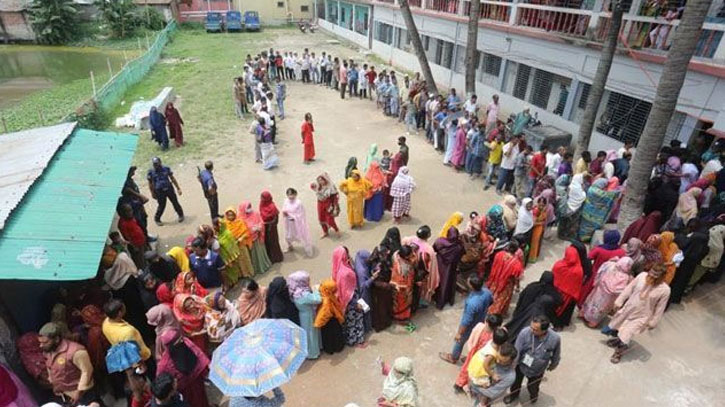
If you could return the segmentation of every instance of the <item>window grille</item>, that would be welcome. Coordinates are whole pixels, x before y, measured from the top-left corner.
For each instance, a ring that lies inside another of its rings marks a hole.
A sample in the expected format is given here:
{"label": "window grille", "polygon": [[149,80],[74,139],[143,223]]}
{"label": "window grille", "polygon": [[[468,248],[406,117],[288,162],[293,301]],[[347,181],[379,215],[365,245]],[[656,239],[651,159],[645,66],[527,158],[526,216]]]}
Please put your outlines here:
{"label": "window grille", "polygon": [[518,66],[516,74],[516,78],[513,89],[512,95],[517,98],[522,100],[526,100],[526,95],[531,71],[531,67],[525,64],[517,63]]}
{"label": "window grille", "polygon": [[651,107],[651,103],[618,93],[609,91],[607,94],[607,101],[604,110],[597,119],[596,128],[597,131],[621,142],[627,141],[631,141],[636,144],[645,126]]}
{"label": "window grille", "polygon": [[553,79],[554,75],[547,71],[536,69],[534,73],[531,96],[530,101],[533,105],[543,109],[547,109],[549,98],[551,94]]}

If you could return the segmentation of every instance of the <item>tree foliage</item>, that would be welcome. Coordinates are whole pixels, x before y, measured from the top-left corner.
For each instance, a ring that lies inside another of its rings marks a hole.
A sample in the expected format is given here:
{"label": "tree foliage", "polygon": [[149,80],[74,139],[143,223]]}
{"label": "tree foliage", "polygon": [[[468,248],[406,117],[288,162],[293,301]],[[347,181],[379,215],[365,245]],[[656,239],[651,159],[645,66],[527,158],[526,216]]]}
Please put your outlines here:
{"label": "tree foliage", "polygon": [[120,38],[124,38],[133,34],[136,28],[139,24],[139,16],[137,12],[137,7],[132,0],[96,0],[94,4],[97,6],[101,13],[101,17],[108,26],[113,37]]}
{"label": "tree foliage", "polygon": [[45,44],[62,44],[72,40],[76,37],[79,18],[78,12],[72,0],[33,0],[29,8],[30,21],[37,38],[38,42]]}

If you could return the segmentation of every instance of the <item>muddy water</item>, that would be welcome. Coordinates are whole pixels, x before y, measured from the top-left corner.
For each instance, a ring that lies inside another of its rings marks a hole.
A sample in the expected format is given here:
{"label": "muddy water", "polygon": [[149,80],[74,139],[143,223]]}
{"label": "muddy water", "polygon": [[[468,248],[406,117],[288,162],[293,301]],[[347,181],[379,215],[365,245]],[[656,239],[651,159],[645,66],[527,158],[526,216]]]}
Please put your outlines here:
{"label": "muddy water", "polygon": [[33,92],[64,84],[78,79],[89,78],[90,71],[108,73],[108,62],[110,61],[113,72],[119,71],[125,63],[124,53],[120,51],[108,51],[92,48],[55,47],[14,45],[12,46],[0,46],[0,108],[14,105]]}

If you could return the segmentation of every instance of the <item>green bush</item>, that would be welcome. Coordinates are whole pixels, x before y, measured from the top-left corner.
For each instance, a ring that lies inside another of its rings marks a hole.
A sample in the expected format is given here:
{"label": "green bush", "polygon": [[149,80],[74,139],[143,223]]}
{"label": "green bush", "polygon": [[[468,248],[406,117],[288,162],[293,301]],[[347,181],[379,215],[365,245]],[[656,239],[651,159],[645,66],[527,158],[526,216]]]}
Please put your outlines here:
{"label": "green bush", "polygon": [[33,0],[29,8],[30,21],[39,43],[56,45],[57,44],[63,44],[72,40],[77,36],[78,32],[77,28],[79,19],[78,11],[75,6],[72,0]]}
{"label": "green bush", "polygon": [[112,122],[112,118],[110,114],[104,110],[93,101],[87,103],[76,111],[76,113],[70,116],[70,121],[77,121],[79,127],[94,130],[103,130],[109,128]]}
{"label": "green bush", "polygon": [[138,7],[136,10],[137,20],[141,26],[153,31],[157,31],[162,29],[166,26],[166,22],[162,13],[156,9],[152,7],[144,6],[146,7]]}
{"label": "green bush", "polygon": [[133,2],[133,0],[95,0],[94,4],[98,7],[102,18],[108,26],[113,37],[120,38],[125,38],[132,35],[140,24],[139,17],[137,11],[138,7]]}

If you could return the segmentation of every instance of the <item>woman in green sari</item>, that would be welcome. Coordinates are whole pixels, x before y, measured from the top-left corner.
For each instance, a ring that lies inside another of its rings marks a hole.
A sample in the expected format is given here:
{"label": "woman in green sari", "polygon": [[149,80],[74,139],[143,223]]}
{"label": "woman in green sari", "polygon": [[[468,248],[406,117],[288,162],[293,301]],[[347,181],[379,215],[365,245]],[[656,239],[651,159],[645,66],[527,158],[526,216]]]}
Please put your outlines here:
{"label": "woman in green sari", "polygon": [[233,287],[241,277],[252,277],[254,273],[249,252],[245,247],[241,249],[237,240],[223,221],[222,223],[219,218],[214,218],[212,222],[217,236],[216,237],[219,244],[219,253],[225,265],[222,277],[225,285],[227,289]]}

